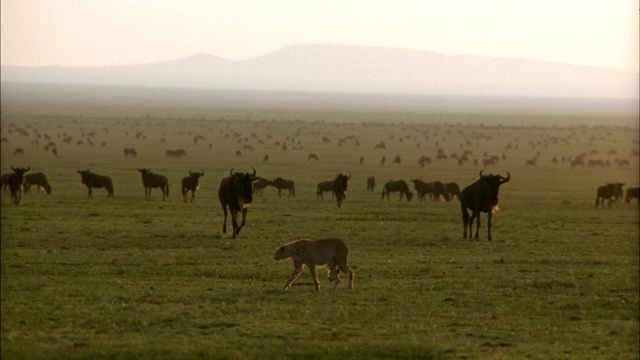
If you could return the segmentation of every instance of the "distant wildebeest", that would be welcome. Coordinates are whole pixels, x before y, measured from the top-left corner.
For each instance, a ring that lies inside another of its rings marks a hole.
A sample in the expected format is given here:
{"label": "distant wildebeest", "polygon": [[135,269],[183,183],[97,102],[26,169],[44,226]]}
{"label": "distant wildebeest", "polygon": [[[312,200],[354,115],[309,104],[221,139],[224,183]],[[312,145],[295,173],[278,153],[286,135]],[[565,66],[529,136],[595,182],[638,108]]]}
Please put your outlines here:
{"label": "distant wildebeest", "polygon": [[425,164],[430,164],[431,162],[431,158],[426,156],[421,156],[418,161],[418,164],[420,164],[422,168],[423,166],[424,168]]}
{"label": "distant wildebeest", "polygon": [[183,197],[184,204],[187,202],[187,195],[190,190],[192,193],[191,197],[190,202],[195,202],[195,192],[199,187],[198,182],[199,178],[204,175],[204,171],[200,172],[193,172],[189,169],[189,176],[184,177],[181,181],[181,186],[182,184],[181,190]]}
{"label": "distant wildebeest", "polygon": [[93,198],[92,192],[92,188],[105,188],[108,193],[108,197],[114,197],[114,190],[112,180],[109,176],[100,175],[93,173],[89,170],[76,170],[81,176],[81,184],[87,185],[88,191],[88,198]]}
{"label": "distant wildebeest", "polygon": [[265,162],[269,160],[269,156],[270,155],[266,154],[265,155],[263,158],[263,162]]}
{"label": "distant wildebeest", "polygon": [[314,153],[308,155],[308,161],[312,160],[319,161],[319,160],[318,156]]}
{"label": "distant wildebeest", "polygon": [[425,195],[430,192],[430,188],[427,183],[419,179],[414,179],[410,180],[414,183],[414,188],[418,196],[418,201],[422,201],[425,199]]}
{"label": "distant wildebeest", "polygon": [[397,155],[393,160],[393,164],[401,164],[401,159],[399,155]]}
{"label": "distant wildebeest", "polygon": [[449,196],[443,183],[439,181],[437,181],[433,182],[427,183],[428,191],[426,191],[430,194],[430,198],[435,201],[440,201],[441,198],[445,200],[445,201],[449,201]]}
{"label": "distant wildebeest", "polygon": [[289,195],[288,197],[294,196],[295,198],[295,181],[283,179],[279,177],[273,180],[271,185],[277,189],[279,197],[281,197],[281,192],[283,189],[289,191]]}
{"label": "distant wildebeest", "polygon": [[363,164],[364,160],[364,156],[361,156],[359,162],[361,164]]}
{"label": "distant wildebeest", "polygon": [[413,195],[409,188],[407,183],[403,180],[395,181],[391,180],[385,184],[383,188],[381,201],[383,200],[386,194],[387,199],[390,200],[388,195],[392,192],[400,192],[400,196],[399,200],[402,200],[403,197],[406,197],[407,201],[411,201]]}
{"label": "distant wildebeest", "polygon": [[259,177],[253,182],[253,192],[257,195],[263,195],[263,191],[267,186],[271,185],[271,181],[265,178]]}
{"label": "distant wildebeest", "polygon": [[[218,192],[219,199],[224,212],[223,233],[226,233],[227,209],[231,212],[233,232],[232,238],[236,238],[246,221],[247,208],[252,201],[252,183],[259,179],[256,175],[256,170],[252,166],[253,173],[248,173],[234,172],[232,167],[229,177],[224,178],[221,182]],[[237,216],[240,211],[242,212],[242,223],[238,226]]]}
{"label": "distant wildebeest", "polygon": [[367,190],[373,192],[376,184],[375,176],[371,176],[367,178]]}
{"label": "distant wildebeest", "polygon": [[294,265],[294,270],[284,287],[284,291],[288,289],[296,278],[302,273],[303,265],[306,265],[312,276],[315,290],[320,291],[320,285],[316,271],[316,267],[328,265],[330,270],[328,276],[329,280],[334,282],[334,290],[338,288],[341,282],[339,275],[341,271],[349,274],[349,281],[348,288],[353,289],[354,273],[348,266],[348,254],[349,250],[346,244],[341,239],[325,239],[316,240],[306,239],[300,239],[292,241],[278,248],[275,252],[274,260],[280,261],[292,258]]}
{"label": "distant wildebeest", "polygon": [[21,189],[23,182],[24,174],[30,170],[30,167],[24,168],[15,168],[12,163],[11,168],[13,172],[8,177],[6,181],[10,190],[11,202],[12,205],[18,205],[21,197],[22,189]]}
{"label": "distant wildebeest", "polygon": [[639,188],[637,187],[631,187],[633,188],[628,188],[626,192],[625,202],[628,204],[630,204],[631,199],[635,198],[639,203],[640,204],[639,192]]}
{"label": "distant wildebeest", "polygon": [[452,183],[448,183],[444,184],[445,191],[447,195],[445,198],[447,201],[451,201],[454,197],[460,200],[461,191],[459,185],[454,182],[450,182]]}
{"label": "distant wildebeest", "polygon": [[187,154],[185,150],[183,149],[179,149],[173,150],[170,149],[166,150],[166,156],[173,157],[181,158],[183,156],[187,156]]}
{"label": "distant wildebeest", "polygon": [[623,189],[624,183],[608,183],[604,185],[597,188],[597,195],[595,207],[598,207],[600,204],[604,209],[604,204],[605,200],[608,200],[608,207],[611,208],[611,204],[616,201],[623,196]]}
{"label": "distant wildebeest", "polygon": [[52,190],[50,185],[47,180],[45,174],[41,172],[37,173],[27,174],[24,175],[23,180],[22,189],[24,193],[29,193],[31,185],[36,185],[37,192],[40,192],[40,188],[42,188],[42,192],[50,196]]}
{"label": "distant wildebeest", "polygon": [[133,157],[137,157],[137,152],[135,148],[131,147],[132,148],[124,148],[124,156],[129,156],[129,155]]}
{"label": "distant wildebeest", "polygon": [[347,175],[343,175],[342,173],[338,173],[334,182],[334,187],[333,191],[336,197],[337,201],[337,207],[340,208],[343,202],[346,197],[346,193],[348,185],[348,181],[351,177],[351,174]]}
{"label": "distant wildebeest", "polygon": [[151,172],[149,168],[138,168],[138,170],[141,174],[142,182],[145,192],[145,200],[151,200],[151,188],[160,188],[163,194],[163,200],[165,200],[165,196],[169,196],[169,189],[168,178],[165,176]]}
{"label": "distant wildebeest", "polygon": [[23,149],[18,147],[19,148],[16,148],[13,154],[14,155],[23,155],[24,153]]}
{"label": "distant wildebeest", "polygon": [[317,198],[323,200],[323,192],[331,192],[332,194],[332,200],[334,196],[334,181],[336,180],[328,180],[330,181],[325,181],[318,183],[317,188]]}
{"label": "distant wildebeest", "polygon": [[[499,187],[510,180],[510,175],[508,171],[506,179],[500,175],[492,175],[494,174],[484,175],[480,172],[480,178],[475,182],[467,187],[461,192],[460,197],[465,239],[467,238],[467,230],[470,238],[472,234],[473,221],[477,218],[475,239],[479,239],[480,217],[481,211],[488,214],[487,226],[488,236],[488,240],[492,240],[491,229],[491,222],[493,214],[497,209],[499,200]],[[469,217],[468,208],[473,212]]]}

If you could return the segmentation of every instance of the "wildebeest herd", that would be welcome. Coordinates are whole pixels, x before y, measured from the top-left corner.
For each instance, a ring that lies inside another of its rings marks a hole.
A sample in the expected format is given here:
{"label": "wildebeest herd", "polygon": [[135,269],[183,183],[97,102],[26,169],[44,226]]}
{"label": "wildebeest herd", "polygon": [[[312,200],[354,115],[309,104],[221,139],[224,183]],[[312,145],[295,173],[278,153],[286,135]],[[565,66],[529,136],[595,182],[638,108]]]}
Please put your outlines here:
{"label": "wildebeest herd", "polygon": [[[492,240],[491,225],[492,216],[498,207],[499,187],[512,179],[508,171],[506,177],[491,174],[485,175],[481,170],[478,180],[461,190],[456,182],[443,183],[439,181],[427,182],[417,179],[412,180],[415,191],[411,190],[407,182],[403,180],[390,180],[384,184],[381,194],[382,199],[387,198],[394,192],[399,192],[399,200],[405,199],[411,202],[414,192],[418,195],[419,201],[425,201],[427,194],[432,201],[444,201],[449,202],[456,199],[460,200],[463,226],[463,238],[471,237],[473,224],[476,220],[476,229],[475,238],[479,239],[480,217],[481,212],[487,213],[487,238]],[[218,195],[223,211],[224,218],[222,232],[226,234],[226,222],[228,211],[231,215],[233,229],[231,237],[235,238],[246,223],[247,209],[252,202],[254,194],[262,194],[264,188],[271,186],[277,189],[279,198],[282,190],[287,190],[289,197],[295,197],[295,181],[279,177],[269,180],[258,176],[256,171],[253,167],[252,173],[234,172],[232,168],[228,176],[221,181],[218,191]],[[31,185],[36,185],[44,194],[51,194],[52,189],[45,174],[40,172],[28,174],[30,167],[23,168],[11,166],[12,172],[1,175],[2,188],[9,187],[12,205],[19,205],[22,193],[29,193]],[[330,192],[337,202],[337,207],[341,208],[345,200],[349,181],[352,176],[338,173],[335,179],[318,183],[316,192],[318,199],[323,199],[323,192]],[[162,191],[164,201],[169,195],[169,181],[166,176],[152,172],[150,168],[138,168],[144,188],[145,200],[151,200],[151,189],[158,188]],[[114,198],[114,186],[111,177],[94,173],[88,169],[82,170],[78,169],[77,173],[81,175],[81,183],[87,187],[89,199],[93,197],[93,188],[106,188],[108,198]],[[610,207],[623,197],[625,183],[607,183],[596,190],[596,207]],[[185,203],[189,200],[188,192],[191,192],[190,202],[194,202],[199,178],[205,175],[204,171],[196,172],[189,170],[189,175],[181,179],[181,192]],[[638,200],[638,187],[627,188],[625,201],[628,205],[633,199]],[[366,191],[373,191],[375,187],[375,177],[371,176],[366,179]],[[238,224],[238,215],[242,215],[242,220]]]}

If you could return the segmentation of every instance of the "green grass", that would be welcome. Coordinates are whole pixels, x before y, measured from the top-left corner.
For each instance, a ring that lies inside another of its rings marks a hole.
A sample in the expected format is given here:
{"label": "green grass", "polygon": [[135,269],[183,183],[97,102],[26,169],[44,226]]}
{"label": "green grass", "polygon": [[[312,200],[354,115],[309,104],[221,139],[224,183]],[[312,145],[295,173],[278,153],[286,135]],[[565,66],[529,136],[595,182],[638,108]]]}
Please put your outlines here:
{"label": "green grass", "polygon": [[[60,103],[3,94],[2,131],[2,174],[13,164],[46,173],[53,187],[53,195],[24,195],[19,207],[10,206],[8,194],[2,194],[1,251],[1,355],[3,359],[136,358],[406,358],[524,358],[635,359],[639,358],[638,208],[621,203],[612,209],[594,209],[596,187],[608,181],[626,182],[626,187],[638,185],[638,159],[629,154],[637,139],[637,124],[624,119],[623,126],[561,126],[578,120],[558,117],[556,126],[508,126],[531,116],[495,117],[488,128],[486,114],[372,114],[352,108],[333,112],[323,109],[207,108],[206,104],[143,106],[144,113],[118,103],[96,104],[84,99]],[[437,147],[461,154],[460,144],[477,134],[493,134],[494,140],[474,139],[470,147],[476,158],[505,152],[508,157],[488,172],[511,172],[512,180],[501,188],[500,209],[494,217],[493,242],[486,241],[486,214],[482,215],[481,239],[463,240],[459,203],[428,202],[380,200],[381,185],[389,179],[456,181],[463,187],[476,180],[481,168],[447,161],[420,167],[416,162],[420,154],[435,157]],[[307,269],[287,292],[281,290],[293,268],[291,262],[273,262],[274,249],[288,240],[301,237],[341,237],[350,245],[350,264],[355,272],[355,288],[332,291],[324,269],[320,271],[322,291],[315,294]],[[297,181],[296,198],[279,197],[272,187],[253,200],[247,223],[237,240],[221,233],[222,214],[215,191],[231,168],[248,172],[251,165],[265,178],[280,176]],[[550,158],[574,155],[599,150],[588,158],[630,158],[632,168],[570,169],[568,164],[551,165]],[[340,172],[352,172],[347,198],[341,210],[325,195],[325,201],[316,200],[315,185]],[[170,178],[171,196],[164,202],[158,189],[152,190],[152,201],[145,201],[137,167],[147,167]],[[75,169],[88,167],[114,179],[115,199],[107,199],[105,189],[96,189],[90,200]],[[178,182],[190,169],[206,171],[194,203],[183,204]],[[55,138],[60,155],[56,158],[31,143],[36,129]],[[272,145],[289,137],[300,141],[305,150],[280,150]],[[90,130],[96,131],[96,146],[75,146],[75,140]],[[164,149],[184,147],[189,155],[179,160],[164,157]],[[571,144],[529,145],[552,136],[567,138]],[[379,183],[374,193],[365,192],[366,176],[375,175]],[[133,146],[139,151],[139,158],[124,158],[122,148]],[[360,147],[350,141],[338,147],[338,140],[353,134],[360,140]],[[56,136],[66,132],[74,137],[74,145],[63,144]],[[524,161],[540,152],[537,168],[524,167]],[[245,142],[257,150],[234,156]],[[385,140],[388,151],[374,151],[374,143]],[[28,129],[30,137],[8,132],[17,127]],[[195,145],[191,138],[200,132],[207,140]],[[516,151],[503,151],[508,142],[520,145]],[[306,161],[309,153],[319,154],[319,163]],[[25,156],[11,155],[17,146],[25,148]],[[403,157],[402,165],[389,164],[395,155]],[[145,133],[147,139],[134,139],[137,132]],[[262,163],[263,154],[270,153],[271,161]]]}

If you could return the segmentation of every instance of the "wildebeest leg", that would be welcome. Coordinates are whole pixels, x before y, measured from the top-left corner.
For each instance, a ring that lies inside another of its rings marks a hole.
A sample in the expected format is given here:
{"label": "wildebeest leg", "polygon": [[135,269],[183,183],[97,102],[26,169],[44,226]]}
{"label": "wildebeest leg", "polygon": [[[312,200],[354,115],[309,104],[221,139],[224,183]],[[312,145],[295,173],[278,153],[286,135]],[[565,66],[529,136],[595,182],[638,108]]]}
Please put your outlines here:
{"label": "wildebeest leg", "polygon": [[182,190],[183,200],[184,203],[188,202],[187,201],[187,194],[188,190],[187,189],[183,187],[181,190]]}
{"label": "wildebeest leg", "polygon": [[195,202],[195,190],[192,190],[192,194],[190,202]]}
{"label": "wildebeest leg", "polygon": [[[469,226],[469,215],[468,211],[464,206],[462,209],[462,217],[464,229],[464,233],[463,238],[466,239],[467,237],[467,230]],[[470,230],[470,237],[472,233]]]}
{"label": "wildebeest leg", "polygon": [[286,290],[290,287],[292,283],[302,272],[302,264],[294,264],[294,270],[284,287],[284,290]]}
{"label": "wildebeest leg", "polygon": [[239,233],[241,229],[245,224],[245,221],[247,212],[247,208],[243,208],[242,211],[242,221],[239,227],[237,228],[236,235],[239,235]]}
{"label": "wildebeest leg", "polygon": [[488,240],[492,240],[491,231],[491,226],[492,214],[493,216],[492,211],[489,211],[488,214],[487,224],[488,232]]}
{"label": "wildebeest leg", "polygon": [[349,274],[349,280],[348,289],[352,289],[353,288],[354,278],[354,272],[349,268],[350,267],[346,264],[342,265],[339,265],[338,270]]}
{"label": "wildebeest leg", "polygon": [[281,196],[281,190],[282,189],[278,188],[278,193],[280,199]]}
{"label": "wildebeest leg", "polygon": [[238,213],[238,211],[234,209],[230,208],[229,211],[230,209],[232,220],[232,230],[233,232],[231,237],[235,239],[238,232],[239,232],[237,219]]}
{"label": "wildebeest leg", "polygon": [[93,188],[89,187],[88,194],[88,198],[92,198],[93,197],[92,194],[92,189]]}
{"label": "wildebeest leg", "polygon": [[316,291],[320,291],[320,285],[317,274],[315,264],[307,264],[307,266],[309,269],[313,279],[314,285]]}
{"label": "wildebeest leg", "polygon": [[474,219],[477,218],[476,221],[476,231],[475,238],[478,239],[479,239],[479,230],[481,221],[480,220],[480,212],[478,211],[474,211],[471,216],[470,223],[470,233],[472,233],[472,227]]}
{"label": "wildebeest leg", "polygon": [[224,216],[223,226],[222,231],[224,235],[226,232],[226,228],[227,214],[227,210],[226,205],[223,204],[222,206],[224,215]]}

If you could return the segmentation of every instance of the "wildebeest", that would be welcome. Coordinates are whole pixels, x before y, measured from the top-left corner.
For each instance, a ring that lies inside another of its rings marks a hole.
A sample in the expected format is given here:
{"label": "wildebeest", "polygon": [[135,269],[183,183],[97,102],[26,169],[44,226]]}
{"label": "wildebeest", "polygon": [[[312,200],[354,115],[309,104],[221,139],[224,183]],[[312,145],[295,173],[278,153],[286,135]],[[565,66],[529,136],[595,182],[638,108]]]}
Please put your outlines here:
{"label": "wildebeest", "polygon": [[399,200],[402,200],[403,196],[407,198],[407,201],[411,201],[412,197],[412,193],[409,188],[407,183],[403,180],[395,181],[391,180],[385,184],[383,188],[381,201],[383,200],[386,194],[387,199],[390,200],[388,195],[392,192],[400,192],[400,196]]}
{"label": "wildebeest", "polygon": [[[232,237],[236,238],[246,221],[247,208],[252,201],[252,183],[258,179],[255,168],[252,167],[253,173],[248,173],[234,172],[232,167],[229,177],[224,178],[221,182],[218,192],[219,197],[224,214],[223,233],[226,233],[227,209],[231,212],[233,232]],[[242,210],[242,222],[238,227],[237,215]]]}
{"label": "wildebeest", "polygon": [[271,185],[271,181],[265,178],[259,177],[253,182],[253,192],[257,195],[263,195],[263,191],[267,186]]}
{"label": "wildebeest", "polygon": [[325,181],[318,183],[317,188],[317,198],[319,199],[323,199],[323,192],[331,192],[332,194],[332,200],[333,198],[335,193],[334,192],[334,184],[335,180],[331,180],[329,181]]}
{"label": "wildebeest", "polygon": [[294,196],[295,198],[295,181],[283,179],[279,177],[273,180],[271,185],[275,187],[278,191],[278,194],[280,198],[281,196],[281,190],[285,189],[289,191],[289,195],[288,197]]}
{"label": "wildebeest", "polygon": [[628,204],[630,204],[631,199],[635,198],[636,200],[640,202],[639,192],[639,188],[637,187],[631,187],[633,188],[628,188],[626,192],[625,201]]}
{"label": "wildebeest", "polygon": [[597,208],[600,204],[604,209],[604,204],[605,200],[608,200],[608,207],[611,208],[611,203],[616,201],[623,196],[623,189],[624,183],[608,183],[604,185],[597,188],[597,196],[595,206]]}
{"label": "wildebeest", "polygon": [[45,174],[41,172],[37,172],[39,173],[25,174],[23,178],[22,191],[29,194],[31,185],[36,185],[38,192],[40,192],[40,186],[44,193],[50,195],[52,190],[50,185],[47,180]]}
{"label": "wildebeest", "polygon": [[181,189],[184,203],[188,202],[187,201],[187,194],[190,190],[192,193],[191,197],[190,202],[195,202],[195,192],[199,187],[198,182],[199,178],[204,175],[204,171],[200,172],[193,172],[189,169],[189,176],[184,177],[181,181],[181,185],[182,185]]}
{"label": "wildebeest", "polygon": [[113,187],[112,180],[109,176],[100,175],[93,173],[89,169],[85,170],[76,170],[81,176],[81,184],[87,185],[88,191],[88,198],[92,198],[92,188],[105,188],[108,193],[108,197],[114,197],[114,191]]}
{"label": "wildebeest", "polygon": [[445,191],[447,195],[445,198],[447,201],[451,201],[454,197],[460,200],[460,197],[461,193],[460,188],[458,184],[454,182],[452,182],[444,184]]}
{"label": "wildebeest", "polygon": [[338,173],[334,182],[334,188],[333,192],[335,193],[337,201],[337,207],[340,208],[343,202],[346,197],[347,186],[348,181],[351,177],[351,174],[347,175],[343,175],[342,173]]}
{"label": "wildebeest", "polygon": [[137,157],[137,152],[135,148],[131,147],[132,148],[124,148],[124,156],[128,156],[130,155],[134,157]]}
{"label": "wildebeest", "polygon": [[314,153],[308,155],[308,161],[312,160],[319,161],[319,160],[318,156]]}
{"label": "wildebeest", "polygon": [[[484,175],[480,172],[480,177],[477,181],[463,189],[460,195],[461,206],[464,229],[464,238],[467,239],[467,230],[471,238],[473,221],[477,216],[476,233],[475,238],[479,239],[480,217],[480,213],[485,211],[488,215],[487,227],[488,235],[488,240],[492,240],[491,229],[491,222],[493,213],[497,210],[499,191],[500,186],[510,180],[510,175],[508,171],[506,179],[500,175],[492,175],[494,174]],[[473,212],[469,217],[468,209]]]}
{"label": "wildebeest", "polygon": [[183,156],[187,156],[187,154],[185,150],[183,149],[179,149],[173,150],[170,149],[166,150],[166,156],[173,157],[181,158]]}
{"label": "wildebeest", "polygon": [[372,191],[373,193],[376,183],[376,181],[374,176],[371,176],[367,178],[367,190]]}
{"label": "wildebeest", "polygon": [[163,194],[163,200],[165,200],[165,197],[169,195],[169,189],[168,178],[165,176],[151,172],[149,168],[138,168],[138,170],[141,174],[142,182],[145,192],[145,200],[151,200],[151,188],[160,188]]}
{"label": "wildebeest", "polygon": [[415,190],[418,195],[418,201],[423,201],[427,193],[430,193],[430,188],[427,183],[419,179],[414,179],[410,180],[414,183],[414,188]]}
{"label": "wildebeest", "polygon": [[8,177],[6,181],[9,187],[11,199],[11,204],[17,206],[20,200],[22,191],[21,192],[21,187],[23,183],[24,174],[30,170],[30,167],[24,168],[15,168],[12,163],[11,168],[13,172]]}
{"label": "wildebeest", "polygon": [[0,180],[0,185],[5,192],[6,194],[6,188],[8,187],[9,183],[8,181],[11,176],[14,173],[12,172],[10,173],[6,173],[1,175]]}

